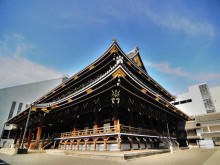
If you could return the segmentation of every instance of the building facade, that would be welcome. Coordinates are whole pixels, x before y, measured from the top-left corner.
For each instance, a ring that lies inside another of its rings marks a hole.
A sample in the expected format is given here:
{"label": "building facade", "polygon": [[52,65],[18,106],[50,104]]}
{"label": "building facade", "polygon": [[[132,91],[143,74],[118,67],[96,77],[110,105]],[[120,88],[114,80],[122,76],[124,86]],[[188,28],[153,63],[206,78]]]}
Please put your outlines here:
{"label": "building facade", "polygon": [[191,121],[187,121],[186,124],[187,138],[189,141],[189,147],[192,148],[213,148],[220,145],[220,112],[214,112],[216,113],[212,113],[195,116],[195,119]]}
{"label": "building facade", "polygon": [[48,92],[55,87],[60,84],[67,80],[67,77],[62,77],[60,78],[32,83],[23,85],[15,86],[7,88],[0,89],[0,133],[1,141],[0,146],[2,147],[6,147],[10,145],[13,141],[14,135],[15,133],[14,131],[15,125],[5,124],[7,120],[9,120],[15,116],[20,114],[21,113],[28,107],[30,103],[36,100],[46,93]]}
{"label": "building facade", "polygon": [[28,124],[28,132],[25,136],[26,146],[32,149],[39,149],[54,148],[74,150],[108,150],[112,151],[121,150],[127,150],[149,148],[155,148],[184,145],[186,141],[186,136],[184,128],[185,122],[191,118],[170,103],[176,98],[165,89],[148,74],[141,59],[140,53],[137,47],[127,54],[119,46],[115,38],[111,45],[104,54],[99,57],[99,58],[63,83],[33,103],[31,108],[27,109],[20,114],[7,121],[8,124],[16,124],[18,129],[16,135],[14,143],[20,146],[28,115],[30,114],[30,120]]}
{"label": "building facade", "polygon": [[177,96],[176,100],[171,103],[173,104],[184,112],[190,116],[193,116],[203,114],[218,112],[220,108],[219,109],[220,99],[219,101],[220,95],[220,88],[215,88],[209,89],[207,84],[205,83],[189,87],[189,92],[177,95]]}

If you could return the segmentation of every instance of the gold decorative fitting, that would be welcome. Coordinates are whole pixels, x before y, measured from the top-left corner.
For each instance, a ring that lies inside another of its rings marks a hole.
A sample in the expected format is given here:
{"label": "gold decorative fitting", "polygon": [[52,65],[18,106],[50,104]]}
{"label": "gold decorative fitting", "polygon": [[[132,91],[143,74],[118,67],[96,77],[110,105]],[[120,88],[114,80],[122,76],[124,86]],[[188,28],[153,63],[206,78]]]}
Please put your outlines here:
{"label": "gold decorative fitting", "polygon": [[139,56],[138,55],[134,57],[134,60],[136,64],[140,67],[142,67],[142,63]]}
{"label": "gold decorative fitting", "polygon": [[78,77],[79,76],[75,76],[74,79],[77,79]]}
{"label": "gold decorative fitting", "polygon": [[55,93],[57,91],[52,91],[52,93]]}
{"label": "gold decorative fitting", "polygon": [[156,88],[158,85],[159,84],[155,84]]}
{"label": "gold decorative fitting", "polygon": [[57,107],[59,106],[57,105],[53,105],[52,104],[51,109],[53,109]]}
{"label": "gold decorative fitting", "polygon": [[164,89],[161,89],[161,91],[164,91]]}
{"label": "gold decorative fitting", "polygon": [[158,101],[159,101],[159,98],[156,97],[155,100]]}
{"label": "gold decorative fitting", "polygon": [[40,109],[43,111],[46,111],[48,109],[45,107]]}
{"label": "gold decorative fitting", "polygon": [[71,99],[66,100],[69,102],[70,102],[73,100]]}
{"label": "gold decorative fitting", "polygon": [[123,77],[127,76],[126,75],[121,69],[118,69],[117,71],[112,74],[113,78],[118,77],[118,78]]}
{"label": "gold decorative fitting", "polygon": [[90,93],[94,90],[90,89],[89,89],[85,92]]}
{"label": "gold decorative fitting", "polygon": [[89,67],[89,70],[91,70],[96,66],[93,65]]}
{"label": "gold decorative fitting", "polygon": [[51,111],[47,110],[46,106],[45,108],[40,109],[46,113],[49,113]]}
{"label": "gold decorative fitting", "polygon": [[169,107],[169,104],[166,104],[166,107]]}
{"label": "gold decorative fitting", "polygon": [[142,74],[142,72],[140,71],[137,72],[140,74]]}
{"label": "gold decorative fitting", "polygon": [[24,115],[28,114],[26,113],[28,112],[24,112]]}
{"label": "gold decorative fitting", "polygon": [[129,65],[131,65],[131,62],[129,61],[126,63]]}
{"label": "gold decorative fitting", "polygon": [[44,98],[47,98],[49,96],[44,96]]}
{"label": "gold decorative fitting", "polygon": [[118,49],[115,45],[110,51],[111,54],[114,53],[118,52]]}
{"label": "gold decorative fitting", "polygon": [[178,110],[174,109],[175,112]]}
{"label": "gold decorative fitting", "polygon": [[62,83],[62,87],[65,87],[67,85],[63,84]]}
{"label": "gold decorative fitting", "polygon": [[140,90],[144,93],[146,93],[148,91],[145,89]]}
{"label": "gold decorative fitting", "polygon": [[36,101],[38,102],[42,101],[40,100]]}
{"label": "gold decorative fitting", "polygon": [[167,92],[166,95],[169,95]]}
{"label": "gold decorative fitting", "polygon": [[146,80],[150,81],[152,79],[149,78]]}
{"label": "gold decorative fitting", "polygon": [[36,107],[32,107],[31,110],[32,111],[36,111],[38,109]]}

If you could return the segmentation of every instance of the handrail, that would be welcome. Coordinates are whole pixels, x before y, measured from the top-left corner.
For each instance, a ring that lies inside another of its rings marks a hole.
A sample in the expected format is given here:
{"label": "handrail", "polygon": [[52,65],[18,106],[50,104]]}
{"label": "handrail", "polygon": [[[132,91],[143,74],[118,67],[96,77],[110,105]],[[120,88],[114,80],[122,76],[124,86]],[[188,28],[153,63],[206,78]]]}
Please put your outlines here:
{"label": "handrail", "polygon": [[[101,134],[118,133],[123,133],[136,134],[149,135],[153,136],[157,136],[161,137],[161,135],[157,132],[153,130],[144,129],[140,128],[133,127],[121,125],[116,126],[118,127],[112,126],[102,127],[90,129],[81,130],[68,132],[61,133],[61,137],[63,138],[68,137],[75,137],[84,136],[97,135]],[[168,135],[167,133],[163,133],[162,136],[164,136],[169,137],[166,135]]]}

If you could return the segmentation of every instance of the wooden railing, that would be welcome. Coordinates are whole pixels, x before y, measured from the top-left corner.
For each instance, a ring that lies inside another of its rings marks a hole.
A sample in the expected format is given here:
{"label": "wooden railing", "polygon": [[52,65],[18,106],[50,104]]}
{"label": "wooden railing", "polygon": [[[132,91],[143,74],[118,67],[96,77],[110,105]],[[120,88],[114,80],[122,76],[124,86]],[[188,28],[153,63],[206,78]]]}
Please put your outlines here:
{"label": "wooden railing", "polygon": [[[90,129],[80,130],[76,131],[68,132],[61,133],[61,138],[72,137],[90,136],[93,135],[109,134],[116,133],[120,133],[135,134],[144,135],[159,136],[159,135],[156,131],[152,130],[145,129],[132,127],[129,126],[119,125],[117,127],[111,126],[106,127],[102,127]],[[168,135],[167,133],[165,133],[161,135],[164,136],[168,137]]]}
{"label": "wooden railing", "polygon": [[107,127],[102,127],[90,129],[80,130],[73,132],[75,131],[69,132],[65,132],[61,134],[62,139],[63,138],[68,137],[74,137],[85,136],[96,135],[113,133],[120,132],[120,130],[119,129],[114,127],[115,126],[109,126]]}

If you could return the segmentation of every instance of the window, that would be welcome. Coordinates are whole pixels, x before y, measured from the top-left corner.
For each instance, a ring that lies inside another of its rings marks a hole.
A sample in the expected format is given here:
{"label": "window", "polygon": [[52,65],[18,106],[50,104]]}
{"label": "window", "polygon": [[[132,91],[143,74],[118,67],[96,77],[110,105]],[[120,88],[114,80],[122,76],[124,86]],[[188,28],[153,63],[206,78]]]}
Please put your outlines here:
{"label": "window", "polygon": [[16,103],[17,102],[13,101],[11,106],[10,113],[9,112],[8,120],[13,116],[14,108],[15,110]]}
{"label": "window", "polygon": [[23,103],[19,103],[19,108],[18,106],[17,114],[20,113],[23,105]]}
{"label": "window", "polygon": [[180,104],[182,104],[186,103],[186,100],[182,100],[184,101],[180,101]]}
{"label": "window", "polygon": [[188,99],[187,102],[192,102],[192,99]]}

